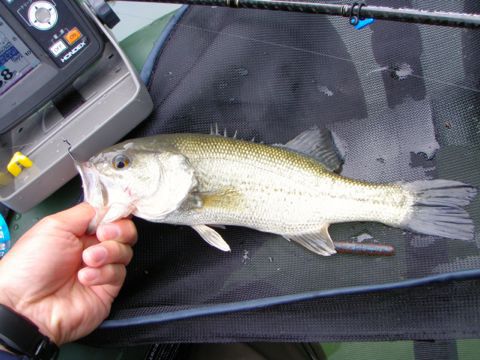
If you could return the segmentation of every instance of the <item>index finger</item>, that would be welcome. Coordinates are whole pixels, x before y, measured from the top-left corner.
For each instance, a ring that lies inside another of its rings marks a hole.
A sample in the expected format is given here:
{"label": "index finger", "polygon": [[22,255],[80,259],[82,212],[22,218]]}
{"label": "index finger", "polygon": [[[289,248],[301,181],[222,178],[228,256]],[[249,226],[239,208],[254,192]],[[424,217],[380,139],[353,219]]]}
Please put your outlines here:
{"label": "index finger", "polygon": [[112,240],[116,241],[133,246],[137,241],[138,236],[137,234],[137,230],[132,220],[128,219],[123,219],[107,224],[103,224],[99,226],[96,233],[97,237],[100,242]]}

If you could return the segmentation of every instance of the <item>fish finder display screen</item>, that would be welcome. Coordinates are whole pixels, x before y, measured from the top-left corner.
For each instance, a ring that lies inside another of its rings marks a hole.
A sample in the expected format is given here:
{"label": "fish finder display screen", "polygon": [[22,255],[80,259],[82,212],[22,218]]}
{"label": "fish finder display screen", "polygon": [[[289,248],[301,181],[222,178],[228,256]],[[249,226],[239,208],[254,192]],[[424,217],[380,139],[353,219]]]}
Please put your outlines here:
{"label": "fish finder display screen", "polygon": [[0,16],[0,96],[5,93],[21,79],[29,73],[33,69],[40,64],[39,60],[32,52],[13,31]]}

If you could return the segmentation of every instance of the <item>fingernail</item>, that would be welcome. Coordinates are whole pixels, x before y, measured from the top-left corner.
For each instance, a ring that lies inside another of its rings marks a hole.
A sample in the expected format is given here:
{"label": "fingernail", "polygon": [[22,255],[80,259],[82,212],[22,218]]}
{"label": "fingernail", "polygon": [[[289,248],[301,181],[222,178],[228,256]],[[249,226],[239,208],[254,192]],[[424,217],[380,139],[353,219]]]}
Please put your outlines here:
{"label": "fingernail", "polygon": [[104,240],[112,240],[116,239],[121,236],[120,235],[120,230],[118,226],[119,225],[111,224],[106,224],[100,226],[97,231],[97,236],[101,237]]}
{"label": "fingernail", "polygon": [[85,281],[90,282],[95,281],[98,276],[98,272],[96,269],[86,268],[81,270],[81,276]]}
{"label": "fingernail", "polygon": [[107,250],[102,246],[95,246],[86,250],[87,254],[86,255],[92,262],[97,263],[97,264],[102,262],[106,259],[107,255]]}

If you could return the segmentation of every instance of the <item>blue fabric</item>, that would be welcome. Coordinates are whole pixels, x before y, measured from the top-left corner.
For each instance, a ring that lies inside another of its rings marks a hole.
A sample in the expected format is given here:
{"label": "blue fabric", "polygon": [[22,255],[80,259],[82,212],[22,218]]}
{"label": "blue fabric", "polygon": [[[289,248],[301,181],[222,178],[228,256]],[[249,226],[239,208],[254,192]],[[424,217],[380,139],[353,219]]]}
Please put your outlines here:
{"label": "blue fabric", "polygon": [[158,55],[166,43],[172,31],[175,27],[178,22],[182,17],[185,13],[189,6],[185,5],[181,7],[171,19],[154,45],[152,50],[147,58],[140,74],[140,77],[146,85],[149,81],[150,77]]}
{"label": "blue fabric", "polygon": [[480,278],[480,270],[475,269],[450,273],[432,275],[417,279],[411,279],[393,283],[363,286],[358,286],[334,289],[315,291],[289,295],[221,304],[196,308],[136,317],[116,320],[107,320],[102,323],[100,328],[120,328],[131,326],[153,324],[196,317],[230,313],[234,312],[255,310],[273,306],[292,303],[314,299],[382,291],[388,291],[454,281],[460,281]]}
{"label": "blue fabric", "polygon": [[29,358],[23,355],[16,355],[3,350],[0,350],[0,360],[20,360],[18,359],[26,360]]}

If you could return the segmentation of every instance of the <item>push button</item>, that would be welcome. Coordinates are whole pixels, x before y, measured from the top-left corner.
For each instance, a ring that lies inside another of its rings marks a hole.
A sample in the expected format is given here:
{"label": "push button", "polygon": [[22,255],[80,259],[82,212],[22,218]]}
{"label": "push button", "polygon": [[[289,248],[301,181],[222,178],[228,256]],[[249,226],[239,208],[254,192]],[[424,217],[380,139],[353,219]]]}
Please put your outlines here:
{"label": "push button", "polygon": [[75,27],[69,31],[65,36],[64,34],[64,38],[70,46],[71,45],[73,44],[82,37],[82,34],[77,27]]}
{"label": "push button", "polygon": [[52,54],[56,57],[66,50],[68,48],[62,40],[58,40],[60,41],[55,42],[49,49]]}
{"label": "push button", "polygon": [[54,27],[58,20],[58,13],[54,5],[47,1],[36,1],[31,4],[28,10],[28,19],[31,25],[38,29],[43,31],[48,30]]}

